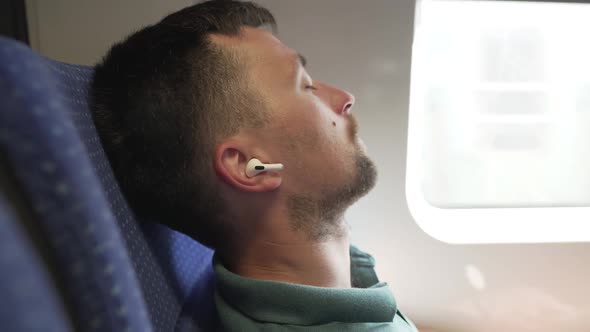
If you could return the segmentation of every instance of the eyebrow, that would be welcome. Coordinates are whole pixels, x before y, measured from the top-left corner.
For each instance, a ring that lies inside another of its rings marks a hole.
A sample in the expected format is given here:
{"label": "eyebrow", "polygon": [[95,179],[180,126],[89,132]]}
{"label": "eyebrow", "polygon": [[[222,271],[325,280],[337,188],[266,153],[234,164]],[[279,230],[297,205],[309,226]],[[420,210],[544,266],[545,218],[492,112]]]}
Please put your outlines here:
{"label": "eyebrow", "polygon": [[307,61],[305,57],[300,53],[298,53],[298,57],[299,61],[303,68],[304,67],[305,69],[307,62]]}
{"label": "eyebrow", "polygon": [[306,67],[307,61],[305,57],[300,53],[298,52],[294,52],[294,58],[296,58],[296,59],[293,63],[292,61],[291,71],[291,75],[290,73],[291,80],[295,80],[297,77],[299,70],[299,65],[304,68]]}

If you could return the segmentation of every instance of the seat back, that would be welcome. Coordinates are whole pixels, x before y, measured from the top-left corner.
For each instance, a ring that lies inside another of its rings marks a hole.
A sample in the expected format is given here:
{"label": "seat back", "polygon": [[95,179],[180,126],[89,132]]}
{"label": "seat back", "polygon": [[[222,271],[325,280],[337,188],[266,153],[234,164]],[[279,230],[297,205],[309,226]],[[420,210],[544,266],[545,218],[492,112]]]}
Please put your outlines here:
{"label": "seat back", "polygon": [[212,251],[188,237],[158,224],[150,223],[138,223],[120,191],[95,129],[88,105],[88,90],[92,75],[92,67],[66,64],[42,57],[24,45],[12,40],[0,38],[0,97],[4,100],[0,107],[0,148],[34,212],[39,227],[49,240],[61,278],[68,287],[66,296],[75,310],[75,325],[85,331],[98,330],[163,331],[198,330],[198,326],[206,326],[213,314],[213,274],[211,266]]}
{"label": "seat back", "polygon": [[42,247],[33,241],[33,236],[27,227],[32,221],[29,211],[25,208],[18,191],[2,165],[0,163],[0,300],[0,325],[4,331],[59,332],[73,330],[72,322],[68,317],[66,305],[55,287],[55,283],[42,255]]}

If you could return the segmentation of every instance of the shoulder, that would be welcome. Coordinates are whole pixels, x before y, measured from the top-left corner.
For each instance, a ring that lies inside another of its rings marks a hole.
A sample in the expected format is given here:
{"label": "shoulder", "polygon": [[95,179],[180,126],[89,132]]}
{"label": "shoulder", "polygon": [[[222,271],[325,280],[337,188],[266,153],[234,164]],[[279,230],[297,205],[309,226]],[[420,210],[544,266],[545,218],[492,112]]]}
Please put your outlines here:
{"label": "shoulder", "polygon": [[355,246],[351,245],[350,248],[350,261],[351,279],[353,287],[358,288],[369,288],[379,283],[379,280],[374,270],[375,260],[371,255],[361,250]]}
{"label": "shoulder", "polygon": [[357,247],[353,245],[350,245],[350,250],[351,266],[354,262],[355,265],[360,265],[368,267],[374,267],[375,265],[375,260],[373,256],[361,250]]}

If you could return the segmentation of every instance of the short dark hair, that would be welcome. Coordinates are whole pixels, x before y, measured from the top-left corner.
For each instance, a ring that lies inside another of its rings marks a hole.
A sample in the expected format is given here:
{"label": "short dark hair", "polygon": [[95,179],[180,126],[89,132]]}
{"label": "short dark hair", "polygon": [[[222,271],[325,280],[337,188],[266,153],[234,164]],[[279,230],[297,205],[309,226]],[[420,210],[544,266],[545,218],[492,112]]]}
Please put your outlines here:
{"label": "short dark hair", "polygon": [[206,245],[215,248],[222,246],[228,232],[228,223],[224,219],[225,203],[218,190],[211,158],[215,145],[221,139],[236,133],[242,127],[260,127],[269,121],[259,107],[261,100],[245,81],[244,61],[238,53],[212,43],[208,34],[239,35],[241,27],[269,27],[276,32],[276,22],[269,11],[251,2],[217,0],[196,4],[169,15],[156,24],[141,29],[115,45],[95,68],[91,89],[91,107],[94,121],[106,153],[126,199],[139,219],[154,220],[189,235]]}

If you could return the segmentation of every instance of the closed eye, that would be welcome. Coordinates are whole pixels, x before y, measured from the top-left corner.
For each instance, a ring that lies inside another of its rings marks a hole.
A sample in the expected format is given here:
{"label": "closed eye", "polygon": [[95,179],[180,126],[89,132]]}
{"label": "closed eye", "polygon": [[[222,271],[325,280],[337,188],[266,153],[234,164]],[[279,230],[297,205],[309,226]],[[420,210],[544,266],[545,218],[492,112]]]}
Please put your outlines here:
{"label": "closed eye", "polygon": [[306,89],[313,90],[317,90],[317,89],[316,87],[312,85],[309,85],[305,87]]}

